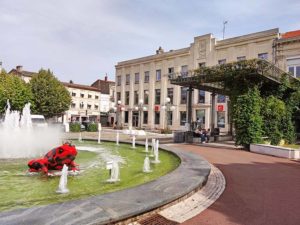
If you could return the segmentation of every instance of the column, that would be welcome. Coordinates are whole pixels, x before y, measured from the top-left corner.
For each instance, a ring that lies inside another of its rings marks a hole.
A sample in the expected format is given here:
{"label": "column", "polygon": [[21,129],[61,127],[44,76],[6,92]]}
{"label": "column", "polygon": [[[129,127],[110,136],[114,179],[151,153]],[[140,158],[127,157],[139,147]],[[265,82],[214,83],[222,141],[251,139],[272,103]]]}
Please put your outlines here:
{"label": "column", "polygon": [[187,91],[188,91],[188,107],[187,105],[188,109],[187,116],[187,121],[189,125],[189,127],[188,131],[191,131],[192,129],[191,130],[192,126],[191,127],[192,119],[192,100],[193,88],[189,87]]}
{"label": "column", "polygon": [[216,95],[217,94],[213,93],[211,95],[212,100],[211,103],[211,119],[210,124],[211,132],[213,132],[215,127],[215,111],[216,107],[215,100]]}

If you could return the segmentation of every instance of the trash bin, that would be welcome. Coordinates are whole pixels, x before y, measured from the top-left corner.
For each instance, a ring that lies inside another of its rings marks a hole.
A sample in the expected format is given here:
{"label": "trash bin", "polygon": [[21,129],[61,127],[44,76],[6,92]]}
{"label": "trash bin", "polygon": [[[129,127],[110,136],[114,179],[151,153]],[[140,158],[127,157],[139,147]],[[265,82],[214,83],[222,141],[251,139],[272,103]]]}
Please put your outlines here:
{"label": "trash bin", "polygon": [[214,128],[213,133],[212,131],[213,135],[213,136],[220,135],[220,129],[218,128]]}
{"label": "trash bin", "polygon": [[192,131],[188,131],[186,132],[185,133],[185,142],[188,143],[193,143],[193,132]]}
{"label": "trash bin", "polygon": [[175,131],[173,137],[173,142],[176,143],[183,143],[184,141],[184,132],[182,131]]}

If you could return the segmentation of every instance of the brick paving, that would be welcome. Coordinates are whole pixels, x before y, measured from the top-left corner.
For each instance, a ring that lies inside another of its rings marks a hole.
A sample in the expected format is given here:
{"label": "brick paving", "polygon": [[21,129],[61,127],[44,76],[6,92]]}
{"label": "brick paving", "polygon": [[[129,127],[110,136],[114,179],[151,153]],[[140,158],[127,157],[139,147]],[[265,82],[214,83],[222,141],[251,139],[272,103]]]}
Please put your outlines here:
{"label": "brick paving", "polygon": [[299,211],[300,203],[300,162],[276,157],[262,155],[240,150],[233,150],[217,148],[211,148],[202,146],[180,145],[182,150],[194,152],[202,156],[221,170],[226,179],[226,189],[217,201],[213,203],[210,207],[199,214],[183,223],[185,225],[234,225],[238,224],[247,225],[293,225],[300,224],[300,215]]}

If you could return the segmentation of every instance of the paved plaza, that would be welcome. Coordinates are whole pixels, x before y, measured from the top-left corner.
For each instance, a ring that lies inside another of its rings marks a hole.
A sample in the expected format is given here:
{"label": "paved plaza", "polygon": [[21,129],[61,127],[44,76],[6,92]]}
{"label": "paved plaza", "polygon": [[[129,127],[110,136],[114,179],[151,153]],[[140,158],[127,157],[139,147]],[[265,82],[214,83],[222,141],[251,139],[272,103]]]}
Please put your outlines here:
{"label": "paved plaza", "polygon": [[181,149],[199,154],[222,171],[226,180],[226,187],[224,192],[216,202],[200,214],[182,224],[189,225],[213,225],[220,224],[225,225],[240,224],[259,225],[257,224],[288,225],[299,224],[300,218],[299,208],[300,204],[300,162],[274,157],[251,153],[246,151],[215,148],[187,145],[180,145]]}

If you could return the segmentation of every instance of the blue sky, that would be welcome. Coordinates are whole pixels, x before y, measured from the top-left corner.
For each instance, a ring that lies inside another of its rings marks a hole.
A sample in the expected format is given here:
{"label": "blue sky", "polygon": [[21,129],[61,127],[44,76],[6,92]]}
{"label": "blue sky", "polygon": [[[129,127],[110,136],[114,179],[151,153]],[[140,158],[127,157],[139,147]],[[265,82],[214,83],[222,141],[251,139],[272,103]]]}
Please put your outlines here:
{"label": "blue sky", "polygon": [[294,0],[257,0],[221,1],[213,0],[207,1],[195,0],[82,0],[0,0],[0,60],[7,71],[18,65],[23,65],[24,70],[37,71],[41,68],[50,68],[61,81],[68,81],[72,79],[75,83],[90,84],[97,79],[103,79],[106,72],[112,81],[115,75],[114,66],[120,61],[131,59],[154,54],[156,49],[161,46],[166,50],[188,47],[195,36],[211,33],[217,38],[222,39],[222,31],[223,21],[228,20],[225,37],[226,38],[279,27],[281,32],[300,29],[300,0]]}

